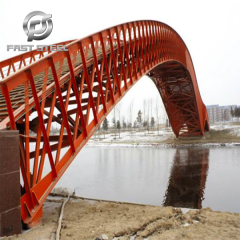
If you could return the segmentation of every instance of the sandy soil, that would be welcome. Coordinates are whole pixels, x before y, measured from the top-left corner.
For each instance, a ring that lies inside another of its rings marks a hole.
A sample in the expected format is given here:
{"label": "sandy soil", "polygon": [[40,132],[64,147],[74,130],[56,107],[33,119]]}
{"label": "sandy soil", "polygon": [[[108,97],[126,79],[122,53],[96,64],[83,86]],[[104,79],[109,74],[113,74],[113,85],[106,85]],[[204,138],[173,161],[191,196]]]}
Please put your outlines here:
{"label": "sandy soil", "polygon": [[[240,239],[240,214],[231,213],[215,212],[210,209],[196,210],[191,210],[185,213],[180,209],[175,209],[171,207],[149,206],[104,202],[71,199],[65,207],[61,231],[61,239],[91,240],[104,239],[125,240],[129,239],[133,240],[142,239],[154,240],[161,239],[165,240],[177,239],[179,240],[184,239],[211,239],[215,240]],[[56,198],[48,198],[44,206],[44,211],[42,223],[21,235],[10,237],[5,239],[11,240],[15,239],[22,240],[26,240],[55,239],[55,235],[62,199]]]}

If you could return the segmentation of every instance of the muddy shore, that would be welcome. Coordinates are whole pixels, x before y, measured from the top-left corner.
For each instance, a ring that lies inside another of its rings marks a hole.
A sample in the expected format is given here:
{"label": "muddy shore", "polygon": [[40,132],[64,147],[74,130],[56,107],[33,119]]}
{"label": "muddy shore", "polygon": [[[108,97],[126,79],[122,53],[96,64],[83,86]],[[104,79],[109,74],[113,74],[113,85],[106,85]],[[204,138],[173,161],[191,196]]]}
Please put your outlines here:
{"label": "muddy shore", "polygon": [[[129,239],[133,240],[142,239],[154,240],[161,239],[165,240],[178,239],[216,239],[220,240],[235,239],[240,239],[240,214],[233,213],[212,211],[210,208],[199,210],[182,210],[178,208],[155,206],[147,206],[132,204],[126,204],[107,202],[82,200],[78,199],[70,199],[65,207],[64,212],[61,230],[61,239],[91,240],[104,239],[125,240]],[[61,205],[64,199],[63,198],[49,197],[44,206],[42,223],[20,235],[4,238],[8,240],[12,239],[25,240],[55,239],[55,237]]]}

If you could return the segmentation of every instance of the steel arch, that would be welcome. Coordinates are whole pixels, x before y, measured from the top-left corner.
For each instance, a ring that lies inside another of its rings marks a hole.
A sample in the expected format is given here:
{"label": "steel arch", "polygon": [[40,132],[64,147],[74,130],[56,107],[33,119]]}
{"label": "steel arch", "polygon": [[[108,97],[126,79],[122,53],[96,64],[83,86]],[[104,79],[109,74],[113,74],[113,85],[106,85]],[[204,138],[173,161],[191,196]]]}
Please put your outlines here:
{"label": "steel arch", "polygon": [[[96,33],[83,39],[59,43],[65,45],[68,52],[32,51],[4,61],[0,63],[1,82],[0,107],[0,129],[18,129],[20,133],[20,165],[23,184],[21,203],[21,213],[24,223],[31,224],[42,216],[42,206],[46,198],[62,175],[78,153],[87,142],[110,111],[124,96],[129,89],[144,75],[149,76],[155,84],[162,98],[174,132],[176,136],[183,135],[190,136],[203,135],[205,130],[208,130],[208,118],[206,108],[202,101],[198,87],[193,64],[188,49],[179,35],[170,27],[164,23],[153,21],[136,21],[119,25]],[[59,132],[54,135],[49,133],[53,122],[58,123],[61,127]],[[49,163],[51,170],[46,173],[45,169],[46,163]]]}

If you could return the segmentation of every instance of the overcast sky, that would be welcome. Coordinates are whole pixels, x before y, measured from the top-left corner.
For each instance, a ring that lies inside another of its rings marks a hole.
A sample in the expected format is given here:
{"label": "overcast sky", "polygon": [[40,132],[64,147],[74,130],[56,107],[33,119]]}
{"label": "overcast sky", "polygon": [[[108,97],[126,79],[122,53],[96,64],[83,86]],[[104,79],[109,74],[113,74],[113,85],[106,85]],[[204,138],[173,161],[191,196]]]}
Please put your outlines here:
{"label": "overcast sky", "polygon": [[[240,105],[240,0],[218,1],[191,1],[184,0],[166,1],[156,0],[132,1],[128,0],[114,1],[95,0],[87,1],[51,1],[47,0],[35,1],[24,1],[0,0],[0,61],[10,57],[15,53],[6,51],[7,44],[28,44],[27,39],[22,27],[23,20],[27,14],[33,11],[42,11],[49,14],[52,14],[53,30],[50,36],[41,42],[41,44],[51,44],[66,40],[81,38],[103,29],[122,23],[130,21],[148,19],[164,22],[176,30],[184,40],[191,54],[197,77],[198,84],[203,101],[206,105],[215,104],[225,105],[234,104]],[[136,105],[136,109],[141,106],[143,98],[148,98],[158,94],[155,87],[147,77],[143,77],[122,101],[121,105],[126,106],[133,98]],[[31,44],[39,44],[39,42],[35,41]]]}

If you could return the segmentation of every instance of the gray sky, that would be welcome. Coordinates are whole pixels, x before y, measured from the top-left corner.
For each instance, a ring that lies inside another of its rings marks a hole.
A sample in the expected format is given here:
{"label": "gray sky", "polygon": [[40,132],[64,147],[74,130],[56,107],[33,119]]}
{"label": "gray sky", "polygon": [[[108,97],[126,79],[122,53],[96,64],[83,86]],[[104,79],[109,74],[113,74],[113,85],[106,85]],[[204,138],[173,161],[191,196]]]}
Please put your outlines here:
{"label": "gray sky", "polygon": [[[20,1],[6,0],[0,0],[0,60],[4,60],[15,53],[6,51],[7,44],[28,44],[27,39],[22,27],[23,20],[27,14],[33,11],[42,11],[46,13],[52,14],[53,30],[50,36],[41,42],[41,44],[51,44],[66,40],[81,38],[98,31],[118,24],[130,21],[145,19],[157,20],[166,23],[177,31],[186,43],[192,57],[202,98],[206,105],[213,104],[227,105],[230,104],[240,104],[240,63],[239,59],[240,55],[240,0],[218,1],[209,1],[165,0],[131,1],[127,0],[113,1],[96,0],[86,1],[52,1],[46,0],[36,1],[24,0]],[[142,100],[158,94],[155,87],[147,77],[143,77],[121,102],[121,106],[126,106],[133,98],[136,109],[142,106]],[[40,44],[34,40],[33,44]]]}

